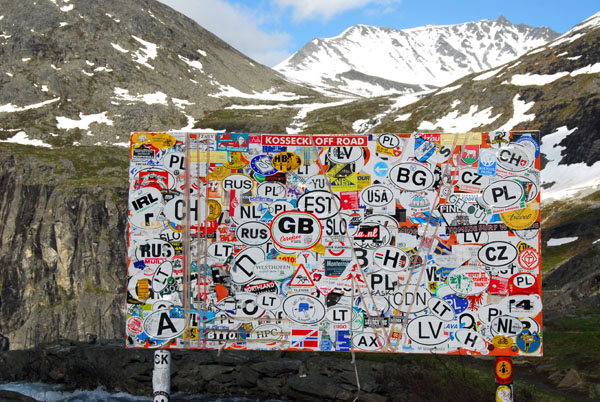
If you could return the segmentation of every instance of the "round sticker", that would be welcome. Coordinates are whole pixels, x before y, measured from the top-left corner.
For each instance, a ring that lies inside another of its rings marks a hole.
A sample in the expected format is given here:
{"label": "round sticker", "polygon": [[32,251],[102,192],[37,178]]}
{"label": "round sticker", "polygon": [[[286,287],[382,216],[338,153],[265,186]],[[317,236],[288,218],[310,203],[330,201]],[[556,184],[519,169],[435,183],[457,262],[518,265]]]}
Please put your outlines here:
{"label": "round sticker", "polygon": [[518,210],[500,213],[500,217],[503,223],[508,227],[514,230],[522,230],[526,229],[530,227],[537,221],[539,214],[539,203],[529,203],[525,209],[520,209]]}
{"label": "round sticker", "polygon": [[159,149],[165,149],[172,148],[176,143],[175,137],[167,133],[154,133],[156,134],[151,134],[150,143],[155,147]]}
{"label": "round sticker", "polygon": [[299,169],[302,163],[302,160],[300,156],[294,153],[290,152],[282,152],[277,154],[272,158],[271,162],[274,168],[281,172],[289,172],[294,171]]}

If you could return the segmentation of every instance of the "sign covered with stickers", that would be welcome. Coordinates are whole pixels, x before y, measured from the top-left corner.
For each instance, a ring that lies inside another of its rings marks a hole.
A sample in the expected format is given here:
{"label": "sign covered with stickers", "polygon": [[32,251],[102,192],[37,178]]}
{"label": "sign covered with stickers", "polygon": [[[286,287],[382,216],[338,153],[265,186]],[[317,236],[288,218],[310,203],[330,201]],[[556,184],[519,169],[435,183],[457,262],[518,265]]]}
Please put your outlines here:
{"label": "sign covered with stickers", "polygon": [[538,132],[503,132],[449,134],[286,135],[230,133],[135,133],[131,136],[129,186],[126,344],[130,347],[157,348],[340,351],[541,356],[542,350],[540,223],[540,137]]}

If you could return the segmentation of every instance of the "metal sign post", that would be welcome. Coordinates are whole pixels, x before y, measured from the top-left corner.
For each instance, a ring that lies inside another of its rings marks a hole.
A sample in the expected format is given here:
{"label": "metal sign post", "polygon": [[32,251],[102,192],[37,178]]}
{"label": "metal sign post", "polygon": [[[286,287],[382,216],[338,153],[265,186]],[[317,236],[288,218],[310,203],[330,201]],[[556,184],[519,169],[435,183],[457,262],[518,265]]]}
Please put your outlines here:
{"label": "metal sign post", "polygon": [[171,371],[170,367],[171,361],[171,353],[167,350],[156,350],[154,354],[154,367],[152,380],[153,386],[153,392],[154,402],[169,402],[170,398],[170,380]]}

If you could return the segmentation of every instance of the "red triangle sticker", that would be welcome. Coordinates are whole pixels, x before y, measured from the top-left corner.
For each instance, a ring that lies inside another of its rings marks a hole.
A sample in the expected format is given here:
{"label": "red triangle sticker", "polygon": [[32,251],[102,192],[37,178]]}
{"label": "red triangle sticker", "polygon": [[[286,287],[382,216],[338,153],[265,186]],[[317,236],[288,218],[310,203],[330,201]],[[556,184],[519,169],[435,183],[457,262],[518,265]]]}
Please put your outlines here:
{"label": "red triangle sticker", "polygon": [[313,281],[305,267],[304,264],[300,264],[294,275],[288,285],[288,286],[299,287],[313,287],[315,286]]}

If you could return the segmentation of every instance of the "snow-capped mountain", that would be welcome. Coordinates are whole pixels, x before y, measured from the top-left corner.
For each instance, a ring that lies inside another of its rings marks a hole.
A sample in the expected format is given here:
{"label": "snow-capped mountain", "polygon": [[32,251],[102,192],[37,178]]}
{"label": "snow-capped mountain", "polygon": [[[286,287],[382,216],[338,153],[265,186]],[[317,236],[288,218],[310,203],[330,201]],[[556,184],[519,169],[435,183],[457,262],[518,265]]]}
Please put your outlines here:
{"label": "snow-capped mountain", "polygon": [[560,35],[546,27],[536,28],[521,24],[516,26],[501,17],[495,21],[486,20],[446,26],[426,26],[402,30],[362,25],[352,26],[336,37],[323,39],[319,38],[314,39],[293,55],[274,68],[292,80],[330,88],[336,88],[364,96],[374,96],[395,93],[412,93],[445,85],[465,75],[489,69],[513,60],[531,49],[543,45]]}

